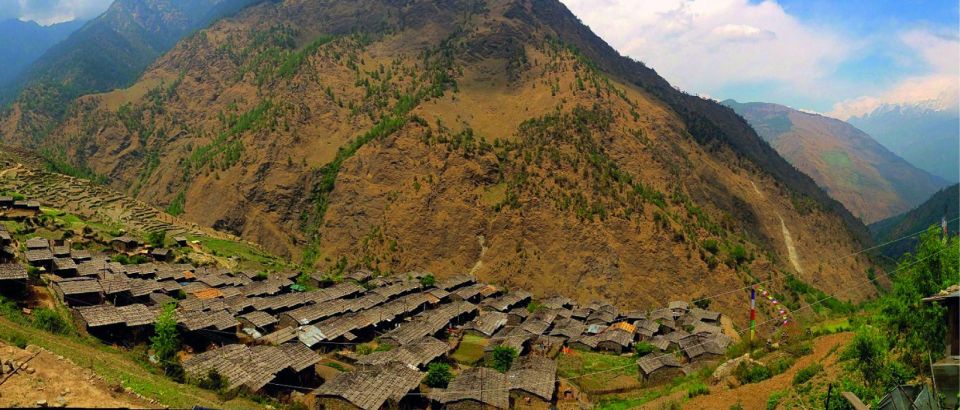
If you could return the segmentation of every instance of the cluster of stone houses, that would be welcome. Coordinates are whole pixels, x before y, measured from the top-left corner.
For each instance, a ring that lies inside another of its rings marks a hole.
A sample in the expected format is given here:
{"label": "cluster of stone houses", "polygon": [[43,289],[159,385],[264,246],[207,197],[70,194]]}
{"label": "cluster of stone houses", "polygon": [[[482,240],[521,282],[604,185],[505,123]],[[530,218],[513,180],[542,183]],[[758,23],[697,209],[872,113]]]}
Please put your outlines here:
{"label": "cluster of stone houses", "polygon": [[[299,272],[260,274],[169,262],[165,254],[153,255],[153,262],[126,265],[111,261],[108,255],[75,249],[36,237],[23,242],[23,260],[45,274],[56,297],[72,309],[77,323],[88,333],[110,342],[135,343],[147,341],[156,318],[166,304],[176,303],[175,315],[183,341],[198,353],[182,363],[189,378],[202,379],[213,370],[227,379],[230,387],[268,394],[289,388],[311,389],[321,407],[377,409],[387,406],[426,405],[449,408],[477,407],[506,408],[519,402],[547,408],[556,398],[556,356],[564,347],[620,353],[632,352],[636,343],[643,342],[656,346],[655,353],[638,361],[638,370],[649,383],[671,379],[696,362],[721,356],[731,340],[719,330],[720,315],[679,302],[653,312],[620,312],[614,305],[596,302],[582,307],[566,297],[554,297],[532,304],[532,294],[521,290],[506,290],[463,274],[434,283],[419,280],[427,274],[415,272],[389,277],[376,277],[368,271],[351,272],[335,284],[316,274],[308,291],[294,285]],[[419,390],[429,363],[447,358],[464,333],[490,339],[486,354],[499,345],[514,347],[521,358],[504,374],[484,367],[464,368],[446,389]],[[323,381],[313,369],[327,353],[350,362],[354,369]],[[27,270],[19,263],[0,264],[0,281],[27,281]],[[357,344],[374,341],[391,349],[363,355],[339,353]],[[133,237],[118,237],[111,244],[115,252],[137,252],[142,245]],[[9,248],[12,241],[0,231],[0,241]]]}

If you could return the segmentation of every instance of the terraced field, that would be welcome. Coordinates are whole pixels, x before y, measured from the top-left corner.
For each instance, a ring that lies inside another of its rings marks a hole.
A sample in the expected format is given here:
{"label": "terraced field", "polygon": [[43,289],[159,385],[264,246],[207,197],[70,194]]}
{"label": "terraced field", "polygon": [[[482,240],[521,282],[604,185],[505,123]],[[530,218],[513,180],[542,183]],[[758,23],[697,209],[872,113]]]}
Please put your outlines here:
{"label": "terraced field", "polygon": [[129,231],[140,231],[145,232],[166,231],[168,235],[180,235],[203,236],[216,239],[240,241],[236,236],[218,231],[179,219],[140,201],[131,198],[106,186],[96,184],[90,181],[45,170],[42,159],[28,152],[4,147],[0,149],[0,190],[19,193],[29,198],[38,200],[42,205],[56,208],[82,216],[87,219],[122,225]]}

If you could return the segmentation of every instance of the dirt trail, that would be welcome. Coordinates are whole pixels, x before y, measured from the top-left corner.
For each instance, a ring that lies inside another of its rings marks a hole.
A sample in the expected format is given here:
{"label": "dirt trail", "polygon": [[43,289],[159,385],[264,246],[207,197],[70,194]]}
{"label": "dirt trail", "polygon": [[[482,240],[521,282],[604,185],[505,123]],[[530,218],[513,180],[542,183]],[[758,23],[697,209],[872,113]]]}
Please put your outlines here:
{"label": "dirt trail", "polygon": [[101,407],[124,408],[156,408],[157,404],[151,403],[133,394],[127,393],[122,389],[116,390],[87,369],[81,368],[46,350],[33,346],[28,346],[29,351],[5,344],[0,344],[0,358],[4,362],[11,359],[17,363],[23,363],[36,352],[40,352],[25,364],[27,370],[21,370],[6,380],[0,388],[0,407],[37,407],[42,400],[52,407],[60,405],[82,408]]}
{"label": "dirt trail", "polygon": [[477,238],[481,249],[480,254],[476,262],[473,267],[469,271],[469,275],[475,275],[479,271],[482,266],[482,261],[485,254],[488,249],[485,245],[485,237],[482,235],[478,235]]}
{"label": "dirt trail", "polygon": [[765,408],[767,400],[772,392],[791,389],[794,375],[800,370],[816,362],[821,363],[827,371],[837,364],[838,352],[825,357],[837,345],[844,346],[852,339],[853,333],[839,333],[821,337],[813,340],[813,353],[799,358],[793,366],[785,372],[759,383],[750,384],[731,389],[721,385],[711,386],[711,394],[695,398],[685,403],[683,408],[696,409],[708,409],[726,410],[736,403],[740,402],[744,409],[761,409]]}
{"label": "dirt trail", "polygon": [[780,221],[784,239],[784,242],[787,249],[789,258],[791,263],[798,274],[802,274],[803,270],[800,261],[799,256],[794,245],[794,242],[790,232],[785,223],[784,219],[778,213],[778,217]]}

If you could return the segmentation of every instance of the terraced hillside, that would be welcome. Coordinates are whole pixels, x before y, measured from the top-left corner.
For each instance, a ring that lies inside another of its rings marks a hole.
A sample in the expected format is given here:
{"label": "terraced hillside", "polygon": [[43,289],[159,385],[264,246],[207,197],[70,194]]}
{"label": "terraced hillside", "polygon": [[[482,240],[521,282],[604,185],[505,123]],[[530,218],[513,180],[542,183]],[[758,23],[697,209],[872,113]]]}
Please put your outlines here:
{"label": "terraced hillside", "polygon": [[111,222],[140,232],[166,232],[170,235],[199,235],[227,240],[240,240],[237,237],[176,218],[145,203],[131,198],[125,194],[87,180],[73,177],[44,169],[43,160],[28,151],[8,148],[2,148],[0,155],[0,191],[16,192],[28,197],[37,199],[43,205],[60,209],[92,219]]}

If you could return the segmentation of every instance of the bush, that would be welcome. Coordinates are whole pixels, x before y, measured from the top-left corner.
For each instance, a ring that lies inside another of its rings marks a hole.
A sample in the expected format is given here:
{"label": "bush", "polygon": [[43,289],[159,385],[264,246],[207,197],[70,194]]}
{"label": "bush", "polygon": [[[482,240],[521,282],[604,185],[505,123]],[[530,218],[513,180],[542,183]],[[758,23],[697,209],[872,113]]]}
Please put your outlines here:
{"label": "bush", "polygon": [[516,349],[508,346],[499,345],[493,348],[491,367],[503,373],[509,370],[515,358],[518,357],[518,353]]}
{"label": "bush", "polygon": [[9,336],[9,342],[14,345],[21,349],[26,349],[28,342],[25,336],[19,333],[14,333]]}
{"label": "bush", "polygon": [[70,334],[71,328],[67,321],[60,316],[56,311],[45,308],[38,308],[33,310],[32,317],[33,325],[38,328],[56,334]]}
{"label": "bush", "polygon": [[154,336],[150,338],[151,343],[157,361],[165,370],[169,374],[173,374],[180,373],[182,378],[182,367],[179,371],[175,368],[180,366],[177,355],[180,348],[180,343],[174,310],[176,305],[173,303],[168,303],[157,317],[154,326]]}
{"label": "bush", "polygon": [[793,385],[799,385],[805,383],[811,379],[823,369],[822,365],[818,363],[815,363],[803,368],[799,370],[795,375],[793,381]]}
{"label": "bush", "polygon": [[767,410],[775,410],[780,403],[787,394],[787,391],[776,391],[771,393],[767,400],[766,407]]}
{"label": "bush", "polygon": [[150,232],[147,236],[147,242],[154,247],[163,247],[165,242],[166,236],[166,231],[156,231],[154,232]]}
{"label": "bush", "polygon": [[705,239],[702,243],[703,248],[709,252],[715,254],[719,251],[719,244],[717,240],[715,239]]}
{"label": "bush", "polygon": [[780,358],[771,362],[768,366],[772,374],[775,375],[781,374],[788,370],[795,363],[795,359],[791,357],[783,357],[785,358]]}
{"label": "bush", "polygon": [[450,366],[444,363],[435,362],[430,364],[428,367],[428,371],[424,381],[427,386],[435,388],[446,388],[449,383],[453,378],[453,375],[451,371]]}
{"label": "bush", "polygon": [[813,347],[811,343],[807,342],[803,342],[801,343],[796,343],[788,344],[784,350],[794,356],[799,357],[808,355],[813,352]]}
{"label": "bush", "polygon": [[205,378],[199,381],[199,386],[205,389],[212,390],[217,392],[221,392],[225,390],[229,384],[227,378],[223,376],[215,370],[210,370]]}
{"label": "bush", "polygon": [[637,356],[644,356],[653,352],[654,346],[647,342],[643,341],[636,344],[635,347],[635,351]]}
{"label": "bush", "polygon": [[745,362],[741,362],[734,371],[733,374],[742,384],[756,383],[768,379],[772,376],[772,372],[765,366],[758,364]]}
{"label": "bush", "polygon": [[420,278],[419,281],[422,287],[431,287],[435,285],[436,281],[435,277],[431,274],[427,274]]}
{"label": "bush", "polygon": [[692,385],[688,388],[687,393],[688,398],[691,398],[702,395],[706,395],[710,393],[709,388],[703,383],[698,382]]}
{"label": "bush", "polygon": [[703,298],[699,298],[693,302],[694,305],[699,308],[704,310],[708,309],[711,304],[711,299]]}

